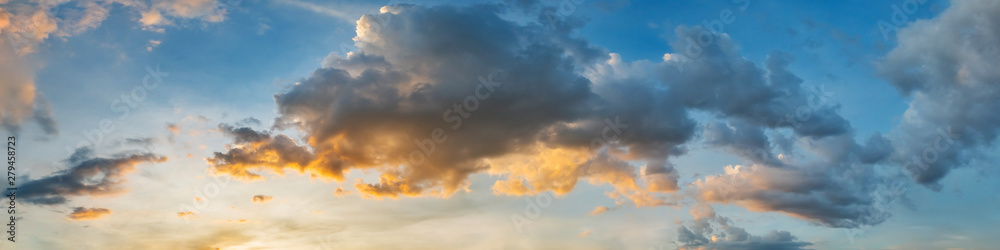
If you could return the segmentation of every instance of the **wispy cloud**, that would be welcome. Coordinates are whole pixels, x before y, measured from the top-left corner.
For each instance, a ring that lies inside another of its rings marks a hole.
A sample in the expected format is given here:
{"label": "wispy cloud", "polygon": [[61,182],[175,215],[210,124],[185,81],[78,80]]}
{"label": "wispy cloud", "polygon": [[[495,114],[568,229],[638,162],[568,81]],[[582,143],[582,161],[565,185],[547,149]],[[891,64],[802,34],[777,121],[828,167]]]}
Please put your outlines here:
{"label": "wispy cloud", "polygon": [[350,22],[355,22],[360,15],[356,12],[346,12],[340,9],[332,7],[309,2],[298,0],[280,0],[275,2],[311,11],[320,14],[339,19],[345,21]]}

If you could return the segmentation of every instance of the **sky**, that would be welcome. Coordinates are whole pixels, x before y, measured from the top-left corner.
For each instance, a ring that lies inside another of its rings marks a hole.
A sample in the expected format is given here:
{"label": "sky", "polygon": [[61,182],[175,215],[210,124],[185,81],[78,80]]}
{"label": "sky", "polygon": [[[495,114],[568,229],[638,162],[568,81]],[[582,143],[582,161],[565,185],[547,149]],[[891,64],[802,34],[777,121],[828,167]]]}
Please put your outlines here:
{"label": "sky", "polygon": [[0,125],[15,159],[4,188],[7,231],[1,249],[990,249],[1000,244],[1000,180],[996,166],[1000,157],[1000,2],[987,0],[787,1],[729,0],[663,1],[612,0],[334,1],[290,0],[0,0]]}

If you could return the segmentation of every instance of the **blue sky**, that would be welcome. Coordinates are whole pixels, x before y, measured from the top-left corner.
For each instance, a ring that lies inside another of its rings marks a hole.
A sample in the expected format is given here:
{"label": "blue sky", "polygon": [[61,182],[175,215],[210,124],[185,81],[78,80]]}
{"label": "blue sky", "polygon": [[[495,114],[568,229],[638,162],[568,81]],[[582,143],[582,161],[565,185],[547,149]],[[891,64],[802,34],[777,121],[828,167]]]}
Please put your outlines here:
{"label": "blue sky", "polygon": [[[733,0],[667,1],[344,1],[166,0],[0,1],[0,73],[8,101],[0,102],[0,122],[18,141],[17,242],[4,241],[3,249],[132,249],[136,248],[319,249],[987,249],[999,243],[993,235],[1000,227],[1000,183],[997,179],[1000,79],[996,72],[1000,5],[989,1],[848,1],[826,2]],[[629,125],[612,137],[615,120]],[[455,121],[463,106],[472,115]],[[898,30],[882,34],[899,17]],[[449,139],[434,142],[436,128]],[[694,57],[687,49],[692,45],[702,49]],[[698,42],[708,33],[712,42]]]}

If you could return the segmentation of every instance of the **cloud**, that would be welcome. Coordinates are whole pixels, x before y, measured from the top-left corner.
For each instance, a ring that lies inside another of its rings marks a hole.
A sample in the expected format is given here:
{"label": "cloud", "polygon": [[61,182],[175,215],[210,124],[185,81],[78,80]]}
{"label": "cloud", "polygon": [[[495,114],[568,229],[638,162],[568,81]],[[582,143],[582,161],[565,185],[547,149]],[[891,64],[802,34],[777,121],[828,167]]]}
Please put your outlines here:
{"label": "cloud", "polygon": [[[694,181],[687,192],[699,202],[734,204],[756,211],[775,211],[828,227],[853,228],[879,224],[891,216],[885,206],[904,195],[895,192],[887,197],[883,192],[897,177],[874,172],[872,165],[886,163],[896,143],[876,132],[860,145],[851,124],[838,113],[839,107],[820,86],[807,85],[787,69],[794,58],[786,53],[774,52],[761,64],[747,60],[727,34],[710,34],[713,42],[703,43],[704,27],[678,27],[672,45],[678,52],[658,61],[629,61],[568,35],[574,27],[570,21],[554,31],[536,23],[518,24],[501,19],[495,6],[454,7],[387,6],[383,13],[363,16],[357,23],[356,51],[342,57],[332,53],[317,71],[274,97],[280,114],[270,132],[220,125],[220,131],[234,139],[232,145],[208,159],[216,172],[245,180],[262,180],[261,170],[281,174],[287,169],[341,181],[351,169],[375,170],[379,173],[377,182],[356,181],[355,187],[363,196],[388,197],[429,195],[446,196],[467,187],[470,174],[485,173],[500,177],[491,188],[497,195],[567,194],[582,180],[614,188],[608,194],[619,205],[631,203],[637,206],[676,205],[679,174],[669,159],[687,153],[687,145],[700,134],[707,146],[722,148],[752,164],[727,168],[725,175],[713,175]],[[688,115],[693,111],[708,112],[716,121],[701,125]],[[301,143],[275,131],[294,129],[304,134]],[[795,156],[797,149],[810,154]]]}
{"label": "cloud", "polygon": [[740,120],[733,120],[728,123],[716,122],[706,124],[703,133],[706,143],[711,146],[724,148],[734,155],[737,155],[761,164],[768,164],[781,165],[781,163],[773,153],[770,139],[764,134],[764,130],[759,127],[748,124]]}
{"label": "cloud", "polygon": [[356,16],[346,13],[341,10],[308,2],[296,0],[283,0],[277,2],[279,3],[300,8],[324,15],[347,21],[355,21]]}
{"label": "cloud", "polygon": [[184,211],[182,212],[178,212],[176,217],[188,219],[189,218],[198,218],[198,217],[194,212],[188,211]]}
{"label": "cloud", "polygon": [[[847,133],[851,130],[849,122],[837,113],[839,106],[827,102],[826,96],[811,93],[809,88],[803,85],[803,80],[791,73],[787,68],[793,60],[792,55],[782,52],[775,52],[768,56],[761,67],[740,55],[738,45],[725,34],[716,34],[712,43],[704,44],[700,41],[702,32],[708,32],[705,28],[680,26],[674,31],[679,38],[670,44],[675,49],[690,51],[697,47],[698,53],[689,52],[673,57],[655,69],[660,80],[672,89],[668,93],[672,99],[676,99],[685,106],[710,112],[725,117],[738,118],[750,124],[770,128],[787,128],[802,136],[822,137]],[[806,115],[799,115],[806,109]]]}
{"label": "cloud", "polygon": [[237,126],[259,126],[263,125],[261,121],[253,117],[247,117],[234,124]]}
{"label": "cloud", "polygon": [[17,197],[29,203],[50,205],[55,204],[65,204],[69,196],[102,196],[118,194],[125,191],[121,185],[125,180],[125,176],[135,170],[135,166],[142,163],[153,163],[164,162],[168,158],[149,153],[137,154],[119,154],[107,158],[95,157],[89,148],[80,148],[66,161],[71,167],[43,178],[25,182],[17,187],[16,193]]}
{"label": "cloud", "polygon": [[153,39],[149,40],[147,45],[146,47],[147,51],[151,51],[162,43],[162,41],[160,40],[151,40]]}
{"label": "cloud", "polygon": [[162,32],[162,26],[174,25],[177,20],[182,20],[189,19],[212,23],[220,22],[224,20],[228,12],[227,8],[228,6],[217,0],[165,0],[167,1],[143,2],[139,3],[136,7],[140,10],[141,17],[138,22],[146,29]]}
{"label": "cloud", "polygon": [[265,178],[260,175],[248,170],[256,168],[268,168],[280,173],[285,168],[291,168],[303,172],[308,168],[317,174],[326,175],[321,168],[316,168],[315,156],[305,147],[299,144],[293,139],[284,135],[273,136],[267,131],[257,131],[246,127],[238,128],[225,124],[220,124],[219,129],[222,133],[231,137],[237,145],[226,152],[215,152],[213,157],[206,159],[216,173],[229,175],[241,180],[257,180]]}
{"label": "cloud", "polygon": [[268,202],[273,199],[273,197],[264,195],[255,195],[254,197],[253,195],[252,201],[255,203],[264,203]]}
{"label": "cloud", "polygon": [[787,167],[776,167],[764,165],[726,167],[727,174],[708,176],[691,184],[697,199],[707,202],[739,205],[755,212],[776,211],[828,227],[853,228],[882,223],[891,216],[884,206],[892,200],[877,200],[874,193],[889,184],[888,179],[861,165],[832,167],[818,165]]}
{"label": "cloud", "polygon": [[610,210],[608,207],[604,206],[596,206],[589,214],[593,216],[594,216],[605,213],[606,212]]}
{"label": "cloud", "polygon": [[[499,18],[500,10],[490,6],[454,7],[445,6],[425,7],[402,5],[386,7],[383,13],[362,16],[358,23],[355,44],[360,50],[342,58],[334,54],[315,72],[287,91],[274,95],[280,115],[275,125],[277,129],[295,128],[306,133],[301,143],[281,134],[242,128],[219,126],[234,139],[232,148],[209,159],[216,171],[245,179],[261,179],[254,169],[267,169],[277,173],[287,168],[339,180],[351,169],[377,169],[381,174],[377,183],[358,183],[354,186],[364,195],[391,197],[428,194],[447,195],[465,188],[469,174],[486,172],[505,177],[494,186],[494,192],[516,195],[553,191],[562,194],[572,189],[580,178],[599,184],[609,184],[617,188],[613,195],[647,205],[666,204],[641,185],[636,169],[613,152],[602,155],[590,149],[593,139],[602,137],[602,129],[608,126],[620,133],[629,121],[616,118],[611,106],[600,99],[590,88],[590,81],[577,73],[575,65],[594,62],[606,53],[564,33],[554,33],[536,24],[521,25]],[[539,163],[548,174],[532,174],[525,162]],[[447,29],[423,29],[427,25],[452,27]],[[606,142],[611,145],[622,139],[610,138]],[[670,170],[662,170],[663,175],[673,174]]]}
{"label": "cloud", "polygon": [[149,137],[137,137],[135,138],[127,138],[123,139],[121,143],[126,145],[145,146],[149,146],[156,143],[158,140],[157,138]]}
{"label": "cloud", "polygon": [[[742,184],[745,189],[730,196],[711,195],[726,184],[714,176],[695,185],[696,196],[711,202],[736,203],[763,211],[778,211],[829,226],[846,227],[879,223],[885,214],[863,215],[872,209],[870,193],[886,180],[880,176],[872,176],[868,164],[882,161],[892,146],[878,134],[864,146],[854,143],[851,124],[838,114],[839,106],[829,101],[829,93],[807,85],[787,69],[794,58],[776,51],[761,66],[741,56],[738,45],[725,34],[714,34],[712,44],[698,44],[703,27],[679,27],[671,46],[680,52],[697,47],[697,55],[679,53],[656,63],[644,60],[628,62],[569,34],[580,24],[561,21],[555,31],[538,23],[518,24],[498,17],[506,9],[488,4],[463,7],[398,5],[385,7],[382,13],[362,16],[357,22],[356,50],[343,57],[332,53],[318,70],[274,97],[279,114],[271,132],[221,125],[219,129],[232,138],[233,143],[207,160],[216,172],[245,180],[263,180],[262,171],[280,174],[287,169],[341,181],[351,169],[375,170],[379,173],[377,182],[358,181],[354,186],[362,195],[384,197],[429,195],[446,196],[467,187],[470,174],[486,173],[500,177],[491,188],[498,195],[531,195],[549,191],[562,195],[572,191],[580,180],[613,187],[608,194],[619,204],[632,203],[638,206],[677,205],[670,193],[680,190],[679,175],[669,158],[687,153],[687,144],[697,138],[699,125],[688,113],[702,110],[722,121],[702,126],[706,142],[757,163],[753,168],[763,182]],[[821,158],[814,163],[783,162],[774,154],[767,130],[790,137]],[[768,171],[807,179],[800,181],[786,181],[764,176]],[[294,129],[304,134],[301,143],[277,131]],[[833,186],[840,185],[858,185],[854,193]],[[812,191],[802,194],[793,188]]]}
{"label": "cloud", "polygon": [[[21,130],[22,125],[27,122],[32,121],[40,127],[46,135],[54,135],[58,133],[57,124],[52,116],[52,112],[49,102],[42,97],[35,84],[31,69],[27,67],[29,59],[15,55],[13,51],[8,49],[15,40],[11,39],[0,39],[0,61],[0,75],[4,76],[0,81],[0,89],[4,90],[3,97],[0,101],[0,123],[9,133],[16,133]],[[0,21],[0,36],[4,36],[6,31]],[[2,9],[0,9],[0,15],[2,15]],[[13,36],[7,33],[8,37]]]}
{"label": "cloud", "polygon": [[85,220],[92,220],[101,218],[111,214],[112,212],[111,210],[104,208],[92,208],[76,207],[71,214],[67,215],[69,219],[78,221]]}
{"label": "cloud", "polygon": [[813,243],[799,241],[787,231],[781,231],[773,230],[763,236],[758,236],[750,234],[744,229],[733,225],[733,221],[726,217],[717,215],[711,205],[699,204],[692,207],[690,211],[694,219],[688,226],[682,225],[678,228],[678,241],[682,245],[677,249],[803,249]]}
{"label": "cloud", "polygon": [[891,215],[886,207],[897,200],[905,199],[905,190],[896,190],[899,176],[876,171],[873,165],[879,163],[888,156],[891,146],[887,139],[880,134],[874,134],[862,145],[853,141],[853,133],[817,138],[806,136],[796,138],[793,146],[805,151],[811,157],[797,157],[791,156],[773,157],[772,147],[757,129],[746,128],[742,123],[709,125],[706,135],[707,144],[727,148],[751,164],[727,166],[723,175],[708,175],[692,183],[690,191],[699,201],[739,205],[756,212],[771,211],[779,212],[817,224],[830,227],[853,228],[874,225],[885,222]]}
{"label": "cloud", "polygon": [[892,143],[898,146],[892,156],[891,162],[908,170],[916,181],[935,190],[941,190],[939,182],[953,169],[968,165],[975,159],[989,153],[984,151],[995,145],[1000,131],[1000,112],[995,112],[1000,106],[1000,73],[994,67],[1000,63],[1000,57],[996,57],[1000,38],[1000,2],[985,0],[953,1],[948,9],[932,19],[916,21],[898,31],[897,36],[898,43],[877,66],[881,75],[906,96],[912,98],[900,124],[894,130]]}
{"label": "cloud", "polygon": [[[893,144],[881,134],[873,134],[862,145],[854,141],[855,132],[850,123],[838,113],[839,105],[831,101],[832,93],[824,92],[821,86],[808,85],[787,69],[794,58],[786,53],[774,52],[761,64],[751,62],[739,54],[739,46],[725,34],[713,34],[709,43],[704,42],[705,28],[681,26],[674,30],[678,38],[670,44],[680,52],[664,57],[665,61],[658,63],[639,61],[630,64],[612,61],[610,69],[599,69],[623,80],[630,76],[640,79],[655,79],[669,89],[665,94],[685,107],[713,114],[715,120],[702,126],[702,138],[707,146],[723,149],[745,161],[750,165],[726,167],[725,174],[707,176],[692,183],[687,191],[699,202],[733,204],[758,212],[769,211],[779,212],[823,226],[851,228],[879,224],[891,216],[886,206],[904,195],[897,192],[888,197],[881,192],[897,180],[895,176],[875,172],[873,164],[883,163],[893,149]],[[808,154],[795,155],[800,150]],[[784,154],[776,154],[779,148]]]}
{"label": "cloud", "polygon": [[179,124],[171,123],[167,123],[166,127],[168,131],[172,132],[171,133],[176,135],[176,134],[180,133],[181,128]]}

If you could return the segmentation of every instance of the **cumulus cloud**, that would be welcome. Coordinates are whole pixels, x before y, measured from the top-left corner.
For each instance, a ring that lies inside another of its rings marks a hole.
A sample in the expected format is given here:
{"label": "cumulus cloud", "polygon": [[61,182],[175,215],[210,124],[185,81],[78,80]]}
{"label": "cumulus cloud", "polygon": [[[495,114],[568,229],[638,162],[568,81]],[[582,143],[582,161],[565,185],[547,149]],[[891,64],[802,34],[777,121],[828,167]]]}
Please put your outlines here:
{"label": "cumulus cloud", "polygon": [[868,167],[857,165],[832,167],[821,165],[815,165],[788,167],[776,167],[764,165],[726,167],[726,174],[708,176],[691,184],[697,199],[707,202],[739,205],[756,212],[776,211],[821,225],[831,227],[854,228],[882,223],[892,215],[884,207],[891,201],[876,196],[875,192],[888,185],[890,179],[877,174]]}
{"label": "cumulus cloud", "polygon": [[893,154],[891,161],[909,171],[917,182],[936,190],[942,189],[938,182],[953,169],[964,166],[983,154],[982,150],[995,146],[1000,130],[1000,75],[995,66],[1000,63],[1000,2],[984,0],[953,1],[949,8],[933,19],[916,21],[897,32],[898,45],[888,53],[878,65],[879,72],[904,95],[912,98],[900,124],[894,130],[893,144],[898,146]]}
{"label": "cumulus cloud", "polygon": [[17,187],[16,194],[18,198],[29,203],[50,205],[55,204],[65,204],[70,196],[99,196],[114,195],[125,191],[121,185],[125,180],[125,176],[135,170],[135,166],[142,163],[153,163],[164,162],[168,158],[149,153],[120,154],[109,157],[95,157],[92,151],[87,148],[80,148],[65,161],[71,166],[65,170],[43,178],[25,182]]}
{"label": "cumulus cloud", "polygon": [[[342,181],[350,169],[378,170],[376,182],[357,181],[355,187],[363,196],[446,195],[466,188],[470,174],[486,173],[500,177],[491,188],[498,195],[532,195],[550,191],[560,195],[572,191],[581,180],[612,187],[608,193],[619,205],[656,206],[678,204],[668,193],[680,190],[679,174],[669,159],[687,153],[687,145],[700,136],[708,146],[720,148],[747,161],[747,165],[727,167],[726,174],[707,176],[692,183],[688,191],[698,202],[736,204],[754,211],[775,211],[828,227],[854,228],[879,224],[891,216],[885,206],[905,194],[883,195],[899,178],[876,172],[873,166],[898,158],[900,141],[875,132],[860,144],[850,123],[838,113],[839,107],[820,86],[809,85],[787,69],[794,57],[777,51],[760,64],[744,59],[737,44],[725,34],[711,34],[712,43],[703,42],[704,27],[677,27],[672,45],[680,53],[664,56],[663,61],[627,61],[568,34],[580,24],[562,21],[554,31],[535,23],[517,24],[498,17],[504,8],[483,5],[467,7],[397,5],[384,7],[382,13],[363,16],[357,23],[356,51],[342,57],[332,53],[317,71],[274,97],[280,115],[271,132],[220,124],[220,131],[234,139],[227,149],[207,159],[215,171],[246,180],[263,180],[262,171],[282,174],[286,169]],[[690,111],[707,112],[716,120],[702,125],[689,116]],[[294,129],[304,133],[301,142],[275,131]],[[981,77],[969,68],[962,76],[972,80]],[[786,239],[780,232],[764,238]],[[975,124],[990,124],[978,116]],[[927,86],[906,91],[929,91]]]}
{"label": "cumulus cloud", "polygon": [[812,245],[812,243],[800,241],[788,231],[771,230],[768,234],[761,236],[752,235],[742,228],[734,226],[732,219],[716,214],[711,205],[699,204],[692,207],[690,212],[694,219],[688,226],[682,225],[678,228],[678,236],[677,241],[682,245],[677,249],[799,249]]}
{"label": "cumulus cloud", "polygon": [[227,174],[242,180],[254,180],[263,179],[262,176],[249,170],[253,168],[261,168],[270,169],[280,173],[286,168],[291,168],[303,172],[308,168],[313,169],[316,174],[327,175],[316,167],[315,156],[306,147],[301,145],[293,139],[284,135],[272,136],[268,131],[258,131],[245,127],[238,128],[225,124],[220,124],[218,128],[224,134],[233,138],[235,145],[225,152],[216,152],[213,157],[207,159],[216,173]]}
{"label": "cumulus cloud", "polygon": [[101,218],[111,214],[113,212],[109,209],[103,208],[92,208],[76,207],[71,214],[67,215],[69,219],[78,221],[83,220],[92,220]]}
{"label": "cumulus cloud", "polygon": [[903,192],[888,192],[900,179],[875,171],[873,164],[882,163],[892,151],[892,144],[879,133],[871,135],[864,145],[853,142],[853,133],[816,138],[807,136],[795,138],[787,147],[797,146],[813,157],[777,156],[773,153],[775,147],[760,127],[751,126],[741,121],[731,121],[727,123],[718,122],[706,125],[704,136],[708,145],[722,148],[746,160],[750,165],[726,166],[724,174],[707,176],[692,183],[690,190],[700,201],[740,205],[752,211],[776,211],[828,227],[853,228],[880,224],[891,216],[886,206],[897,200],[906,198]]}
{"label": "cumulus cloud", "polygon": [[[274,97],[280,115],[273,126],[277,130],[295,129],[306,134],[300,142],[278,132],[220,125],[220,130],[234,139],[232,145],[208,159],[215,171],[245,180],[262,180],[261,171],[281,174],[287,169],[342,181],[351,169],[372,169],[380,174],[376,183],[357,182],[354,187],[364,195],[395,197],[402,195],[447,195],[467,187],[470,174],[485,173],[501,177],[491,187],[499,195],[531,195],[549,191],[562,195],[573,190],[580,180],[613,188],[608,194],[620,205],[654,206],[678,204],[668,193],[679,191],[679,174],[669,159],[687,152],[687,144],[697,138],[699,125],[688,113],[695,110],[710,113],[720,120],[700,127],[708,145],[723,148],[754,163],[741,190],[721,191],[721,176],[711,176],[695,184],[695,196],[708,202],[735,203],[763,211],[779,211],[828,226],[847,227],[880,223],[886,214],[864,215],[872,210],[870,193],[886,180],[871,174],[870,164],[883,161],[893,147],[878,133],[863,145],[854,142],[851,124],[837,113],[840,106],[829,102],[828,94],[810,87],[787,69],[794,58],[784,53],[774,53],[760,66],[739,54],[739,46],[725,34],[715,34],[713,44],[698,44],[703,27],[678,27],[672,47],[679,51],[698,46],[698,56],[665,56],[663,61],[628,61],[569,35],[580,23],[573,21],[559,22],[555,31],[537,23],[518,24],[498,17],[504,9],[490,4],[466,7],[397,5],[384,7],[382,13],[362,16],[357,22],[356,51],[344,56],[331,54],[320,69]],[[821,158],[814,163],[786,162],[775,154],[768,130],[791,138],[780,143],[803,146]],[[768,177],[767,172],[805,179],[793,181]]]}
{"label": "cumulus cloud", "polygon": [[[599,154],[598,149],[626,141],[630,121],[613,111],[626,109],[604,101],[590,89],[591,82],[577,71],[607,54],[564,32],[554,33],[537,24],[519,24],[499,18],[501,9],[486,5],[467,7],[398,5],[385,7],[382,13],[363,16],[358,22],[355,44],[360,50],[343,57],[333,55],[325,61],[324,66],[287,91],[274,95],[280,115],[275,125],[278,129],[296,128],[307,134],[300,143],[284,135],[250,131],[246,128],[224,128],[224,132],[234,138],[234,145],[209,160],[217,171],[245,179],[259,179],[253,169],[269,169],[278,173],[287,168],[340,180],[349,169],[377,169],[382,173],[377,183],[358,183],[354,186],[363,194],[378,196],[437,194],[448,195],[465,187],[469,174],[486,172],[504,177],[494,187],[494,192],[511,195],[524,195],[550,191],[561,194],[572,190],[579,179],[614,186],[613,196],[645,205],[667,204],[644,187],[637,170],[624,160],[654,158],[662,161],[650,173],[670,177],[675,173],[664,167],[663,154],[628,154],[621,150]],[[632,144],[653,148],[667,147],[663,141],[681,136],[664,135],[659,137],[633,140]],[[676,183],[666,182],[666,191],[676,190]],[[636,129],[653,129],[651,121]],[[451,27],[447,29],[426,29],[431,26]],[[283,159],[280,152],[294,153]],[[538,165],[544,172],[533,171]]]}

